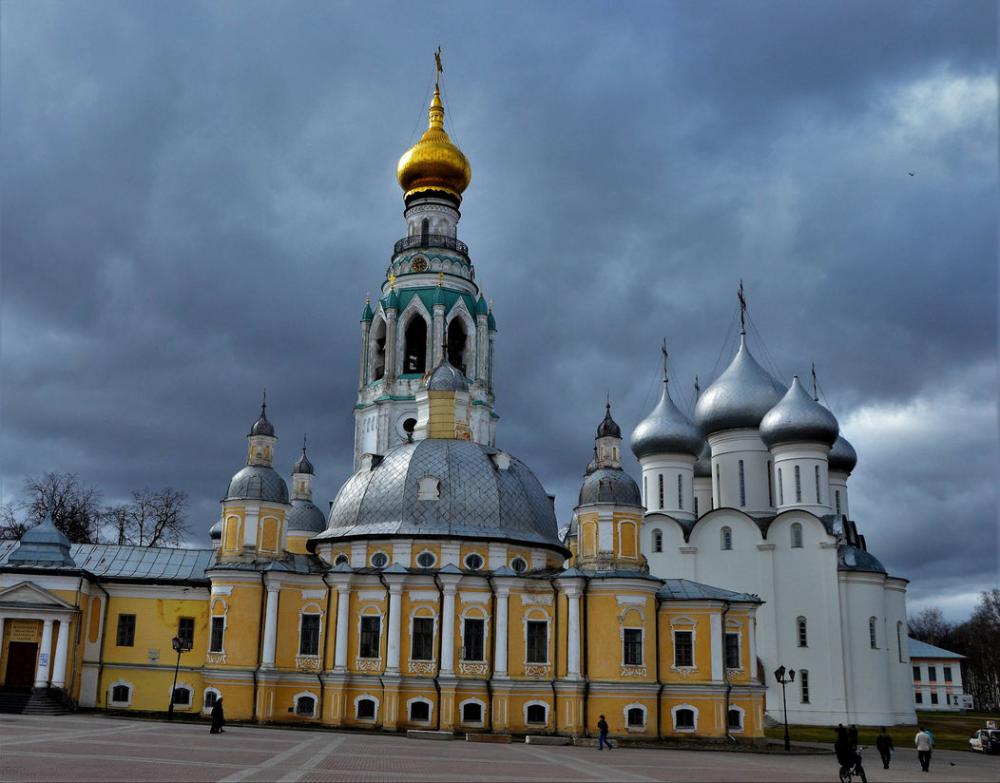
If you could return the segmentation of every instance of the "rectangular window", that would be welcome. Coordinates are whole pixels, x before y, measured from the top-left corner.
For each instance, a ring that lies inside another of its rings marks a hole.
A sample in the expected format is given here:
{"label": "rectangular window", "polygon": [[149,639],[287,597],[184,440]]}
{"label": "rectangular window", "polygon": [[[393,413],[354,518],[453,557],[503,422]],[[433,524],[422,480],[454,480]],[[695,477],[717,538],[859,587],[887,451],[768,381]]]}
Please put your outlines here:
{"label": "rectangular window", "polygon": [[731,669],[737,669],[741,668],[740,643],[740,633],[728,632],[725,635],[725,667]]}
{"label": "rectangular window", "polygon": [[624,629],[623,641],[624,645],[624,664],[628,665],[641,666],[643,662],[642,635],[642,629]]}
{"label": "rectangular window", "polygon": [[768,502],[770,507],[774,507],[773,492],[773,485],[772,464],[769,460],[767,464],[768,495]]}
{"label": "rectangular window", "polygon": [[663,510],[664,506],[664,478],[662,474],[659,474],[658,479],[658,508]]}
{"label": "rectangular window", "polygon": [[225,621],[225,617],[213,617],[211,621],[210,646],[209,651],[215,653],[222,653],[224,650],[224,641]]}
{"label": "rectangular window", "polygon": [[683,490],[683,484],[682,475],[678,473],[677,478],[677,487],[678,509],[682,510],[684,509]]}
{"label": "rectangular window", "polygon": [[527,648],[526,663],[548,663],[548,623],[544,621],[528,621],[527,626]]}
{"label": "rectangular window", "polygon": [[361,629],[359,651],[360,658],[380,658],[380,617],[365,616],[361,618]]}
{"label": "rectangular window", "polygon": [[697,519],[698,516],[699,518],[699,501],[697,495],[695,495],[694,498],[694,513]]}
{"label": "rectangular window", "polygon": [[117,646],[130,647],[134,646],[136,619],[135,614],[118,614],[117,641]]}
{"label": "rectangular window", "polygon": [[841,515],[841,495],[839,489],[835,493],[835,510],[837,515]]}
{"label": "rectangular window", "polygon": [[921,682],[921,671],[919,666],[912,666],[913,680],[915,682]]}
{"label": "rectangular window", "polygon": [[938,695],[937,691],[931,691],[930,696],[932,706],[933,705],[937,705],[938,703]]}
{"label": "rectangular window", "polygon": [[931,682],[937,682],[937,672],[935,666],[928,666],[928,680]]}
{"label": "rectangular window", "polygon": [[674,631],[674,667],[692,667],[694,664],[693,651],[693,632],[689,631]]}
{"label": "rectangular window", "polygon": [[184,645],[189,648],[193,647],[194,635],[194,618],[186,617],[181,617],[178,621],[178,631],[177,635]]}
{"label": "rectangular window", "polygon": [[809,672],[803,669],[799,671],[800,683],[800,688],[801,704],[810,704],[810,695]]}
{"label": "rectangular window", "polygon": [[746,507],[746,492],[744,460],[738,460],[739,486],[740,507]]}
{"label": "rectangular window", "polygon": [[300,638],[299,655],[308,656],[314,656],[319,654],[320,620],[320,615],[316,614],[302,614],[300,623]]}
{"label": "rectangular window", "polygon": [[795,497],[797,504],[802,502],[801,472],[799,465],[795,465],[794,468],[795,492]]}
{"label": "rectangular window", "polygon": [[721,506],[721,492],[720,487],[721,487],[720,464],[715,464],[715,491],[713,499],[713,505],[717,508]]}
{"label": "rectangular window", "polygon": [[922,691],[916,691],[915,694],[915,703],[918,704],[922,704],[923,702],[923,695]]}
{"label": "rectangular window", "polygon": [[412,626],[411,660],[433,660],[434,618],[414,618]]}
{"label": "rectangular window", "polygon": [[484,650],[485,621],[481,619],[466,618],[464,622],[463,647],[463,660],[470,661],[485,661]]}
{"label": "rectangular window", "polygon": [[945,683],[951,683],[953,680],[952,673],[952,669],[949,665],[943,668],[943,675]]}
{"label": "rectangular window", "polygon": [[648,509],[648,477],[644,476],[643,479],[643,503]]}
{"label": "rectangular window", "polygon": [[820,469],[819,465],[815,465],[815,479],[816,501],[818,505],[822,503],[821,495],[820,474]]}
{"label": "rectangular window", "polygon": [[779,502],[780,505],[784,505],[783,477],[783,472],[780,467],[778,470],[778,480]]}

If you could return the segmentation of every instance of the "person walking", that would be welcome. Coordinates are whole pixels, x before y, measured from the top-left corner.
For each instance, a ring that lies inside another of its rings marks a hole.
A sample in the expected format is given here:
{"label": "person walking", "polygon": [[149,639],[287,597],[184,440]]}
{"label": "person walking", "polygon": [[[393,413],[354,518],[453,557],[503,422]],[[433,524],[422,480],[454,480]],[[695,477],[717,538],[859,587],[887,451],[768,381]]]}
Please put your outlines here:
{"label": "person walking", "polygon": [[876,738],[876,747],[880,755],[885,770],[889,769],[890,763],[894,749],[892,738],[888,733],[886,727],[881,727],[881,731]]}
{"label": "person walking", "polygon": [[835,755],[839,765],[839,776],[843,781],[853,768],[855,759],[855,755],[848,738],[848,731],[841,723],[837,728],[837,738],[834,747]]}
{"label": "person walking", "polygon": [[599,750],[603,750],[605,744],[610,751],[612,746],[608,739],[608,733],[609,727],[604,715],[600,714],[597,725],[599,732]]}
{"label": "person walking", "polygon": [[210,734],[224,733],[223,727],[225,722],[224,717],[223,700],[220,695],[216,700],[211,711],[212,724]]}
{"label": "person walking", "polygon": [[915,744],[922,770],[929,773],[929,766],[934,745],[932,736],[923,725],[915,736]]}

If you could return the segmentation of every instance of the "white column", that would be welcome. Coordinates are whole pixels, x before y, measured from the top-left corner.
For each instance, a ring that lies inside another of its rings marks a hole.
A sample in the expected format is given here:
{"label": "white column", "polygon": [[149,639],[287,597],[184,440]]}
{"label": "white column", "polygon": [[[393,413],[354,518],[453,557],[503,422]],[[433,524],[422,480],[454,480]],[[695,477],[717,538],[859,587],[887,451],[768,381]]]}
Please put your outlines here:
{"label": "white column", "polygon": [[400,658],[401,596],[402,584],[389,584],[389,622],[387,648],[387,673],[398,673]]}
{"label": "white column", "polygon": [[566,590],[568,602],[568,641],[567,674],[568,678],[578,678],[580,674],[581,649],[580,644],[580,593],[573,587]]}
{"label": "white column", "polygon": [[263,649],[262,668],[274,668],[275,660],[277,621],[279,586],[268,584],[265,614],[264,641]]}
{"label": "white column", "polygon": [[455,602],[456,584],[443,584],[442,621],[442,647],[440,669],[441,674],[452,674],[454,670],[455,624]]}
{"label": "white column", "polygon": [[34,687],[39,688],[47,687],[49,681],[50,663],[50,655],[52,636],[52,630],[53,620],[46,618],[43,622],[43,628],[42,637],[35,678]]}
{"label": "white column", "polygon": [[339,672],[346,671],[347,664],[349,621],[348,617],[350,597],[349,586],[345,584],[338,584],[338,602],[336,628],[335,653],[335,670]]}
{"label": "white column", "polygon": [[68,618],[59,620],[59,628],[55,655],[52,672],[52,687],[63,688],[66,680],[66,666],[68,654],[69,632],[70,623]]}
{"label": "white column", "polygon": [[496,598],[496,657],[494,669],[494,676],[500,678],[507,678],[508,656],[508,605],[509,587],[498,587]]}
{"label": "white column", "polygon": [[710,618],[710,635],[711,665],[712,679],[720,682],[723,678],[723,640],[722,631],[721,614],[713,614]]}

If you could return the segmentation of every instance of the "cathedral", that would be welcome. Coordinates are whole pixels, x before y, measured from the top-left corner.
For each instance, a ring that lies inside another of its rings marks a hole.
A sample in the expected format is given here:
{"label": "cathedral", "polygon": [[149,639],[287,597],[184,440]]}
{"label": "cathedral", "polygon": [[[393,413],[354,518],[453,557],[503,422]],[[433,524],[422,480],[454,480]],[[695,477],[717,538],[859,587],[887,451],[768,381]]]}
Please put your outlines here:
{"label": "cathedral", "polygon": [[443,104],[435,86],[425,133],[398,161],[407,233],[395,243],[380,294],[361,312],[353,471],[325,513],[313,502],[314,467],[303,447],[287,479],[277,470],[277,433],[264,403],[247,436],[246,464],[230,479],[208,549],[73,545],[47,520],[15,542],[0,542],[0,679],[5,687],[57,695],[87,708],[205,714],[223,697],[229,720],[317,724],[331,727],[578,736],[592,734],[602,714],[617,736],[760,739],[767,714],[781,716],[781,691],[771,672],[781,665],[798,672],[787,698],[790,722],[901,723],[915,720],[905,638],[905,580],[887,574],[848,515],[847,482],[856,460],[834,417],[794,379],[787,389],[757,363],[743,339],[732,363],[699,398],[693,423],[672,401],[665,370],[660,403],[632,432],[630,445],[642,468],[639,484],[622,469],[623,433],[607,405],[569,527],[561,535],[552,498],[526,464],[497,444],[493,349],[498,324],[481,291],[468,246],[457,237],[462,197],[471,180],[471,165],[445,131]]}

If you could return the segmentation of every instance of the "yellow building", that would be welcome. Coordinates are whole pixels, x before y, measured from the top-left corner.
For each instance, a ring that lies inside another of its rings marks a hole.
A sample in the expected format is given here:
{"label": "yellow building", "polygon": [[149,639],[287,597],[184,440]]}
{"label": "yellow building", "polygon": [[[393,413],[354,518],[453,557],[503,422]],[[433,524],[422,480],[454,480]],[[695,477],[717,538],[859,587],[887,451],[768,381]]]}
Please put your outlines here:
{"label": "yellow building", "polygon": [[312,502],[313,468],[304,451],[292,470],[292,491],[273,466],[277,437],[264,407],[248,435],[247,465],[233,477],[212,535],[213,549],[159,549],[71,544],[47,522],[0,549],[0,677],[5,686],[53,690],[87,707],[158,711],[206,712],[223,696],[228,719],[375,728],[575,735],[594,733],[599,716],[605,716],[613,735],[761,738],[763,698],[755,650],[756,597],[681,580],[652,578],[638,544],[643,510],[636,484],[620,469],[621,432],[607,410],[568,534],[560,537],[551,498],[525,464],[495,444],[492,347],[497,324],[480,291],[466,246],[457,239],[458,206],[472,171],[444,130],[444,111],[435,89],[428,130],[398,164],[409,236],[398,242],[379,301],[363,311],[354,473],[344,484],[325,517]]}

